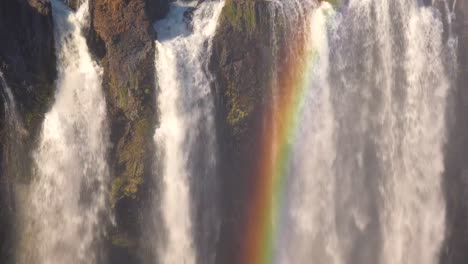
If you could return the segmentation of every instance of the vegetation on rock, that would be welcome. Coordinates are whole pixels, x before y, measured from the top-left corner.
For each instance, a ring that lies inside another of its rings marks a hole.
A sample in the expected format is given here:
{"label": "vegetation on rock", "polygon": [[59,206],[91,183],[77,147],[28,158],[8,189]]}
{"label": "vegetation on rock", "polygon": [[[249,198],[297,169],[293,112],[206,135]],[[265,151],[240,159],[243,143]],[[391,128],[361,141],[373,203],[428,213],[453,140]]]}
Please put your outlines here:
{"label": "vegetation on rock", "polygon": [[222,18],[225,19],[237,30],[251,33],[255,31],[256,23],[257,23],[256,18],[255,1],[253,0],[238,1],[232,0],[227,0],[222,14]]}
{"label": "vegetation on rock", "polygon": [[[163,17],[168,9],[168,0],[93,0],[91,6],[92,14],[91,18],[96,35],[94,39],[98,40],[96,47],[101,49],[98,57],[102,58],[101,63],[104,69],[103,80],[103,87],[106,94],[111,130],[111,136],[112,148],[110,152],[112,182],[111,187],[110,200],[115,212],[117,226],[114,227],[109,241],[112,247],[120,248],[119,253],[110,259],[119,261],[122,254],[135,261],[138,257],[133,249],[135,242],[129,237],[137,237],[142,224],[138,215],[138,208],[142,207],[144,192],[145,187],[153,176],[151,164],[152,153],[154,153],[152,135],[156,124],[155,76],[155,33],[152,27],[152,20]],[[100,40],[104,44],[99,46]]]}
{"label": "vegetation on rock", "polygon": [[216,262],[223,263],[232,263],[236,257],[233,249],[238,248],[242,242],[239,232],[232,231],[240,229],[238,225],[241,221],[243,212],[243,203],[248,202],[251,179],[255,162],[258,157],[258,145],[262,122],[261,118],[265,99],[268,95],[268,90],[270,82],[271,48],[271,27],[264,21],[269,21],[268,9],[267,2],[250,0],[227,0],[220,19],[216,35],[213,40],[213,49],[210,68],[215,77],[214,89],[216,96],[218,141],[220,145],[220,168],[223,173],[221,188],[223,207],[223,218],[233,220],[222,225],[220,237],[229,237],[230,239],[222,239],[218,246],[219,258]]}

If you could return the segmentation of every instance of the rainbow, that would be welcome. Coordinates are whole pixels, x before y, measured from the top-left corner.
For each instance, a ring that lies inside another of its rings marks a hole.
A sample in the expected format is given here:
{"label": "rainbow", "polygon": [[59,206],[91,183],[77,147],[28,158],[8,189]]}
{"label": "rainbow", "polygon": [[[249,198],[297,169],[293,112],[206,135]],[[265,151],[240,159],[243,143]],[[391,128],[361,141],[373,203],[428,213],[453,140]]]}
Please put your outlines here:
{"label": "rainbow", "polygon": [[[292,147],[291,139],[294,139],[298,129],[299,121],[307,92],[311,88],[312,70],[317,61],[317,52],[308,48],[309,34],[299,34],[289,42],[293,46],[285,57],[289,58],[285,64],[280,66],[283,70],[279,73],[277,85],[280,89],[277,101],[269,105],[266,116],[266,124],[260,135],[261,143],[260,159],[252,177],[255,181],[253,198],[247,212],[246,228],[245,232],[246,236],[240,264],[268,264],[277,262],[277,252],[274,248],[275,244],[281,234],[282,223],[281,222],[282,216],[285,212],[285,194]],[[327,3],[320,3],[324,5],[331,6]]]}

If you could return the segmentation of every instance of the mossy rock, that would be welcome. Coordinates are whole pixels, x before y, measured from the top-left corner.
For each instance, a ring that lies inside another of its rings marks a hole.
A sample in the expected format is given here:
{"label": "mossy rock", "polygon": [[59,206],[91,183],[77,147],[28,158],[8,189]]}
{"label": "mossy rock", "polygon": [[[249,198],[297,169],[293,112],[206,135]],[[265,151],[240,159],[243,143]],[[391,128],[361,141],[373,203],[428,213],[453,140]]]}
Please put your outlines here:
{"label": "mossy rock", "polygon": [[45,88],[47,89],[40,89],[43,93],[39,94],[37,98],[37,103],[32,109],[28,109],[24,114],[24,122],[25,126],[28,131],[34,130],[42,121],[47,110],[50,106],[52,101],[53,95],[52,89]]}
{"label": "mossy rock", "polygon": [[119,143],[118,150],[118,163],[122,170],[118,177],[113,181],[111,189],[111,199],[113,206],[119,200],[126,197],[128,198],[135,199],[139,190],[139,186],[144,182],[144,163],[147,140],[149,138],[151,131],[151,127],[150,122],[146,119],[141,119],[130,129],[130,133],[123,137]]}
{"label": "mossy rock", "polygon": [[239,31],[243,31],[251,33],[255,31],[257,23],[256,13],[255,6],[255,1],[251,0],[240,2],[235,1],[231,0],[228,0],[225,5],[222,12],[222,18],[228,20],[229,24],[233,26],[233,28]]}
{"label": "mossy rock", "polygon": [[134,240],[129,237],[125,234],[121,233],[115,233],[111,235],[110,239],[113,246],[120,248],[127,248],[127,249],[135,247],[136,244]]}
{"label": "mossy rock", "polygon": [[225,97],[228,99],[228,104],[227,106],[228,110],[227,121],[230,127],[232,127],[234,131],[234,134],[238,134],[242,132],[243,128],[243,124],[248,117],[250,116],[254,109],[255,105],[252,98],[247,95],[241,95],[237,89],[236,89],[231,85],[226,91]]}

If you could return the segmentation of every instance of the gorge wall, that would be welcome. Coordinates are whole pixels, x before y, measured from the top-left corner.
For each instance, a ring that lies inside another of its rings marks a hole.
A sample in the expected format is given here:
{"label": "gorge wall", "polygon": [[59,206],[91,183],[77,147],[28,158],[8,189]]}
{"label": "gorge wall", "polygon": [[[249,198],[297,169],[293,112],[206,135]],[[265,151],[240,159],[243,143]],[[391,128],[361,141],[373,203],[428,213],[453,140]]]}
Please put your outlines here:
{"label": "gorge wall", "polygon": [[[266,92],[269,86],[271,61],[271,31],[267,23],[270,18],[267,6],[268,2],[228,0],[221,15],[217,33],[213,41],[213,51],[210,68],[216,78],[214,85],[214,90],[217,112],[216,121],[220,152],[220,170],[224,175],[221,180],[222,208],[221,241],[218,245],[218,263],[236,263],[237,252],[241,250],[243,221],[246,213],[243,209],[251,196],[253,186],[249,184],[259,152],[259,139],[254,135],[258,135],[262,127],[261,117],[264,109]],[[232,239],[222,239],[228,237]]]}
{"label": "gorge wall", "polygon": [[[111,195],[110,199],[115,212],[116,225],[111,227],[108,238],[109,260],[113,263],[127,263],[131,258],[135,261],[137,254],[136,249],[140,225],[140,217],[144,195],[143,185],[151,178],[151,162],[153,150],[150,143],[156,120],[154,101],[155,92],[154,41],[156,36],[151,23],[167,14],[168,2],[164,0],[119,1],[95,0],[89,2],[90,16],[86,35],[89,47],[98,63],[103,67],[103,87],[105,92],[110,120],[112,148],[109,157],[112,179]],[[28,150],[22,158],[29,159],[31,150],[37,138],[37,132],[45,114],[53,100],[56,71],[53,22],[50,0],[8,0],[0,2],[0,35],[2,39],[0,46],[0,68],[13,92],[21,118],[29,132],[23,136]],[[14,201],[3,196],[7,192],[2,190],[0,217],[0,262],[13,261],[14,240],[11,233],[14,229],[15,218]],[[22,179],[11,179],[4,168],[4,164],[0,162],[2,189],[11,188],[11,181],[28,180],[31,168],[26,168]],[[3,150],[7,143],[3,109],[0,125],[2,144],[0,149],[4,156],[10,155]],[[75,11],[82,1],[65,1]]]}
{"label": "gorge wall", "polygon": [[[104,43],[104,48],[94,44],[94,51],[102,57],[101,64],[104,68],[103,83],[110,120],[112,145],[109,157],[112,178],[111,197],[111,204],[115,210],[116,226],[110,230],[110,246],[116,254],[111,254],[111,261],[117,263],[124,263],[136,258],[135,251],[139,229],[141,224],[139,215],[142,209],[144,189],[140,187],[150,179],[151,171],[152,148],[150,143],[155,124],[154,87],[155,80],[154,55],[154,44],[155,34],[151,27],[151,22],[155,13],[154,1],[117,1],[95,0],[90,3],[92,28],[97,33],[97,37]],[[165,10],[159,6],[159,12]]]}
{"label": "gorge wall", "polygon": [[448,120],[450,133],[446,147],[445,172],[445,193],[447,201],[447,233],[444,250],[441,255],[441,263],[448,263],[453,264],[464,263],[468,257],[468,253],[464,250],[468,245],[468,226],[465,220],[468,216],[468,208],[465,201],[468,196],[468,169],[467,165],[468,145],[468,119],[465,114],[468,110],[468,88],[466,84],[468,80],[468,1],[456,1],[456,23],[455,29],[459,37],[458,41],[458,56],[459,70],[458,85],[451,98],[452,111]]}
{"label": "gorge wall", "polygon": [[[115,225],[109,225],[106,244],[108,263],[145,263],[141,242],[144,212],[148,208],[154,168],[153,163],[154,158],[153,134],[159,120],[155,97],[159,94],[154,58],[156,34],[152,26],[153,22],[164,17],[169,10],[169,0],[90,0],[89,28],[86,33],[88,45],[96,61],[103,69],[103,84],[109,120],[111,148],[108,155],[111,179],[110,200],[115,216]],[[271,54],[285,52],[280,38],[275,48],[271,44],[276,37],[271,27],[272,6],[270,1],[242,0],[226,0],[212,45],[213,49],[209,67],[215,78],[212,89],[215,95],[216,129],[219,144],[221,181],[221,232],[217,248],[216,263],[239,263],[238,254],[242,247],[245,208],[255,190],[255,185],[251,184],[259,149],[262,121],[270,91],[272,59]],[[27,133],[18,135],[26,144],[25,160],[29,159],[29,152],[37,139],[38,129],[53,99],[56,70],[52,16],[49,0],[1,0],[0,5],[0,68],[13,92],[21,119]],[[447,202],[447,235],[440,262],[444,264],[463,264],[468,258],[468,225],[466,221],[468,214],[468,168],[466,160],[468,156],[468,91],[466,86],[468,75],[468,1],[457,0],[457,31],[460,35],[459,48],[460,77],[458,88],[451,97],[454,107],[449,124],[450,131],[446,148],[445,166],[446,170],[445,191]],[[0,263],[14,263],[15,201],[5,193],[10,193],[12,182],[28,183],[30,168],[22,168],[23,173],[12,176],[6,173],[7,139],[3,105],[0,103],[0,152],[3,157],[0,162]],[[77,9],[79,1],[67,1],[71,8]]]}
{"label": "gorge wall", "polygon": [[50,4],[48,0],[33,0],[29,1],[17,0],[6,0],[1,3],[0,10],[1,14],[0,33],[2,40],[0,47],[1,70],[5,75],[18,103],[19,110],[22,114],[27,127],[37,128],[41,120],[41,116],[49,104],[54,91],[53,84],[56,73],[52,17]]}
{"label": "gorge wall", "polygon": [[[220,142],[222,169],[224,173],[222,180],[223,219],[218,259],[219,263],[236,263],[237,252],[241,249],[243,241],[242,228],[245,211],[243,211],[255,188],[250,177],[254,169],[254,163],[259,154],[259,132],[262,126],[261,117],[265,109],[266,99],[270,94],[269,88],[271,79],[270,72],[272,48],[272,29],[264,26],[271,19],[268,4],[273,2],[231,0],[226,2],[219,24],[218,32],[214,39],[212,61],[210,67],[216,77],[214,88],[216,94],[218,135]],[[450,94],[448,115],[449,133],[445,149],[445,173],[444,184],[447,203],[447,233],[444,246],[441,253],[440,263],[462,264],[468,257],[466,253],[468,226],[466,222],[468,208],[465,202],[468,192],[466,159],[468,146],[468,120],[465,113],[468,109],[467,77],[468,53],[468,1],[453,1],[448,3],[456,8],[456,20],[454,24],[454,33],[458,35],[458,61],[460,72],[451,77],[459,76],[457,89]],[[282,48],[282,43],[278,43],[280,53]],[[223,237],[231,237],[229,241]],[[438,4],[442,2],[432,1]]]}
{"label": "gorge wall", "polygon": [[[22,146],[14,145],[9,134],[14,134],[21,145],[26,145],[26,149],[32,145],[45,112],[50,103],[54,90],[54,82],[56,75],[55,57],[53,33],[53,25],[50,2],[43,0],[33,0],[29,1],[17,0],[8,0],[0,2],[0,35],[2,40],[0,44],[0,70],[4,75],[6,82],[0,85],[3,92],[8,84],[16,102],[15,109],[18,113],[19,122],[23,123],[26,130],[21,133],[17,131],[9,131],[7,122],[5,118],[5,103],[6,97],[4,92],[1,100],[0,111],[0,184],[0,262],[7,263],[13,261],[14,251],[14,231],[16,227],[15,216],[16,212],[14,194],[14,182],[29,182],[28,166],[30,159],[28,155],[22,151]],[[16,157],[22,158],[23,162],[17,162]]]}

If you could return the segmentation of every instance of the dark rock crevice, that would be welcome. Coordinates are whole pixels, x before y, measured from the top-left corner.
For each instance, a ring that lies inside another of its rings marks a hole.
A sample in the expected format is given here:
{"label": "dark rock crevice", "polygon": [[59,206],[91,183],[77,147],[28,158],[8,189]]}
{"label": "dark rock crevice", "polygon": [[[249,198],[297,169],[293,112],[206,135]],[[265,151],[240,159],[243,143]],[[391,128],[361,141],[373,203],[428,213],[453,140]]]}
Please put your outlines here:
{"label": "dark rock crevice", "polygon": [[457,1],[456,11],[456,20],[454,23],[454,32],[458,37],[458,74],[453,75],[458,77],[454,82],[455,88],[450,95],[446,112],[447,118],[448,136],[444,154],[445,156],[444,164],[445,168],[443,184],[446,202],[446,236],[444,244],[441,251],[440,264],[460,264],[465,263],[468,258],[468,251],[466,251],[468,244],[468,207],[467,203],[468,197],[468,119],[466,114],[468,111],[468,90],[466,85],[468,81],[468,2],[464,1]]}

